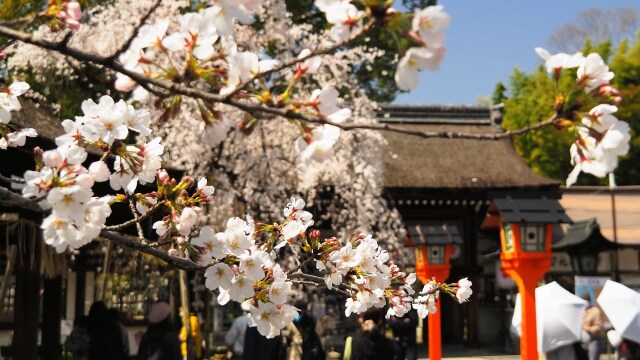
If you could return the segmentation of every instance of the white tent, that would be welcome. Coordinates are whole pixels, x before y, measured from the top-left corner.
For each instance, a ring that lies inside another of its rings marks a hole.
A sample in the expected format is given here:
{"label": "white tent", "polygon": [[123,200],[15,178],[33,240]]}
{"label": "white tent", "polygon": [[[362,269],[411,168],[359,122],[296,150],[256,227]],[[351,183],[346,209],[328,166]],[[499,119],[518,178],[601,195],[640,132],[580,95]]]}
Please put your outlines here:
{"label": "white tent", "polygon": [[[582,321],[587,305],[586,301],[571,293],[563,288],[556,282],[553,282],[537,288],[536,291],[537,347],[539,352],[547,352],[572,343],[580,341]],[[520,295],[518,294],[512,320],[512,330],[521,335],[521,326],[522,320],[520,299]]]}
{"label": "white tent", "polygon": [[640,293],[614,281],[608,280],[597,299],[598,303],[606,315],[617,332],[623,337],[636,342],[640,342]]}

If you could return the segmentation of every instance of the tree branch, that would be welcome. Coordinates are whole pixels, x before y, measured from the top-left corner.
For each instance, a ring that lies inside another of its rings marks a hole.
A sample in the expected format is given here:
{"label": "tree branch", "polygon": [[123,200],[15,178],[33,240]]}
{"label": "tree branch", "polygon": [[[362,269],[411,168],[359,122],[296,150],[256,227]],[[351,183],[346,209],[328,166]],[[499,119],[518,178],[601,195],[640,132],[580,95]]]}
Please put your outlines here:
{"label": "tree branch", "polygon": [[307,60],[313,57],[332,53],[342,47],[345,46],[354,41],[369,31],[376,22],[372,19],[356,33],[350,37],[339,42],[331,46],[325,48],[317,49],[311,52],[307,55],[299,58],[295,58],[285,62],[278,66],[255,75],[247,81],[239,86],[233,91],[227,95],[227,99],[230,99],[240,91],[257,79],[285,69]]}
{"label": "tree branch", "polygon": [[155,257],[178,269],[189,271],[203,271],[207,269],[207,266],[203,266],[189,259],[170,256],[167,252],[154,248],[147,244],[141,242],[137,239],[133,239],[111,231],[104,230],[100,232],[100,237],[113,242],[130,249],[139,251]]}
{"label": "tree branch", "polygon": [[12,208],[17,210],[21,209],[35,212],[44,214],[48,214],[50,210],[45,210],[40,207],[36,201],[28,199],[4,187],[0,186],[0,206],[5,207]]}
{"label": "tree branch", "polygon": [[[55,51],[82,61],[86,61],[101,65],[130,77],[142,86],[160,96],[168,96],[172,94],[179,94],[197,99],[227,104],[252,114],[270,114],[317,124],[329,124],[345,130],[360,129],[366,129],[384,131],[389,131],[426,138],[446,138],[450,139],[459,138],[483,140],[494,140],[512,137],[554,124],[556,116],[542,122],[516,130],[490,134],[476,134],[444,131],[438,132],[433,132],[409,129],[398,126],[386,124],[341,124],[333,122],[326,118],[321,116],[297,111],[292,109],[271,107],[263,105],[256,105],[174,82],[148,77],[143,74],[132,71],[126,68],[112,59],[69,47],[66,40],[56,42],[48,41],[31,34],[0,26],[0,35],[37,46],[46,49]],[[286,65],[291,66],[307,57],[286,62]],[[327,52],[332,48],[326,48]]]}
{"label": "tree branch", "polygon": [[[320,286],[326,286],[325,283],[324,278],[317,276],[300,272],[288,275],[288,278],[292,280],[301,279],[305,281],[312,282]],[[344,284],[340,284],[333,287],[332,291],[335,291],[345,295],[351,297],[351,295],[348,291],[348,287]]]}
{"label": "tree branch", "polygon": [[134,225],[138,222],[140,222],[144,220],[150,216],[161,207],[164,205],[164,202],[159,202],[154,205],[145,213],[141,215],[137,218],[131,219],[123,223],[115,225],[105,226],[104,229],[110,231],[116,231],[121,230],[129,226]]}
{"label": "tree branch", "polygon": [[146,24],[146,22],[159,6],[163,0],[156,0],[156,1],[139,20],[139,22],[132,32],[129,38],[122,45],[119,49],[108,57],[107,58],[108,61],[112,61],[117,59],[121,54],[128,50],[131,44],[138,34],[140,28]]}

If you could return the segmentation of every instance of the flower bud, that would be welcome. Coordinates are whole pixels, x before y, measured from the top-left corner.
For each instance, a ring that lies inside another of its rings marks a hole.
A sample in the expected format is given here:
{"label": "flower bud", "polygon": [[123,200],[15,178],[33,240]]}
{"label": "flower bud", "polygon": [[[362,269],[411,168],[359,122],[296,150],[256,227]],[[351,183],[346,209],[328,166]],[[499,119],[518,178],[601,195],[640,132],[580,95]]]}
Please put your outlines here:
{"label": "flower bud", "polygon": [[168,181],[170,180],[170,176],[169,175],[165,169],[160,169],[159,171],[158,169],[157,175],[158,179],[162,182]]}
{"label": "flower bud", "polygon": [[48,150],[50,151],[46,151],[42,154],[42,158],[44,163],[47,167],[53,168],[57,168],[61,166],[64,161],[64,158],[62,154],[56,150]]}
{"label": "flower bud", "polygon": [[85,174],[80,174],[75,178],[75,182],[76,184],[87,188],[91,188],[92,187],[94,183],[94,179],[92,175],[84,173]]}
{"label": "flower bud", "polygon": [[174,248],[172,248],[168,250],[168,255],[173,257],[177,257],[179,254],[178,250]]}
{"label": "flower bud", "polygon": [[88,170],[90,174],[96,182],[102,182],[108,180],[111,174],[109,169],[105,162],[101,161],[96,161],[90,165]]}
{"label": "flower bud", "polygon": [[66,7],[66,11],[70,18],[74,19],[74,20],[78,21],[81,19],[82,15],[81,7],[79,3],[75,1],[69,1],[71,2],[66,2],[62,4]]}

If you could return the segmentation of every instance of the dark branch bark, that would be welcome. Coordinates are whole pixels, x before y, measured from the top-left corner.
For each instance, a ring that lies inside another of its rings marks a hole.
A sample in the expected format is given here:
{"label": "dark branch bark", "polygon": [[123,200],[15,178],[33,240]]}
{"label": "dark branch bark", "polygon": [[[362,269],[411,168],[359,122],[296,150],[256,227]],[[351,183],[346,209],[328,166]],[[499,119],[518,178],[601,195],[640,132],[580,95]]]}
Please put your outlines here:
{"label": "dark branch bark", "polygon": [[42,209],[34,200],[27,199],[20,195],[4,187],[0,187],[0,206],[5,207],[12,208],[17,211],[21,209],[35,212],[45,214],[49,213],[49,211]]}
{"label": "dark branch bark", "polygon": [[139,20],[139,22],[132,32],[130,36],[125,43],[122,44],[119,49],[106,59],[111,61],[115,60],[123,53],[128,50],[131,44],[138,34],[139,31],[142,26],[145,25],[150,16],[152,15],[159,6],[163,0],[157,0]]}
{"label": "dark branch bark", "polygon": [[[46,49],[55,51],[82,61],[90,62],[104,66],[112,70],[128,76],[147,89],[159,96],[169,96],[174,93],[197,99],[227,104],[252,114],[257,115],[264,114],[281,116],[286,118],[305,121],[310,123],[334,125],[344,130],[361,129],[366,129],[384,131],[391,131],[426,138],[460,138],[484,140],[494,140],[512,137],[554,124],[555,116],[548,120],[521,129],[492,134],[476,134],[456,132],[434,132],[414,130],[387,124],[339,124],[331,121],[321,116],[296,111],[291,109],[271,107],[263,105],[255,105],[217,94],[205,91],[182,84],[148,77],[143,74],[129,70],[109,57],[104,57],[77,49],[69,47],[66,41],[52,42],[27,33],[0,26],[0,36],[24,42]],[[289,67],[303,59],[295,59]]]}
{"label": "dark branch bark", "polygon": [[191,261],[193,260],[171,256],[166,252],[153,247],[147,244],[142,243],[137,239],[133,239],[111,231],[104,230],[100,233],[100,237],[116,243],[127,248],[151,255],[162,260],[171,266],[178,269],[189,271],[204,271],[207,267]]}
{"label": "dark branch bark", "polygon": [[283,63],[282,64],[271,69],[257,74],[243,84],[241,85],[228,95],[227,94],[227,99],[231,99],[236,94],[257,79],[286,69],[313,57],[332,53],[356,40],[368,32],[372,28],[376,21],[371,20],[358,32],[352,36],[331,46],[324,48],[314,50],[307,55],[300,58],[295,58]]}

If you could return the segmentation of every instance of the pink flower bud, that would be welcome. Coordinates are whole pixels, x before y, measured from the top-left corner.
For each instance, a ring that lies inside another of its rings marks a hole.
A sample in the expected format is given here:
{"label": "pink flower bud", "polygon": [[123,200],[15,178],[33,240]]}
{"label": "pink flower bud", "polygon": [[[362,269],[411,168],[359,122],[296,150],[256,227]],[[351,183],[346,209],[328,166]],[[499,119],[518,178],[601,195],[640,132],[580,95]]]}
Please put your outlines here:
{"label": "pink flower bud", "polygon": [[65,21],[66,25],[73,30],[76,31],[79,29],[80,25],[78,21],[70,18],[67,18]]}
{"label": "pink flower bud", "polygon": [[173,257],[177,257],[179,254],[178,250],[174,248],[172,248],[168,250],[168,255]]}
{"label": "pink flower bud", "polygon": [[166,181],[170,181],[170,177],[166,170],[163,169],[159,169],[157,175],[159,180],[164,183]]}
{"label": "pink flower bud", "polygon": [[82,14],[81,7],[79,3],[75,1],[70,1],[72,2],[66,2],[62,5],[66,6],[66,10],[68,15],[73,19],[77,21],[81,20]]}
{"label": "pink flower bud", "polygon": [[176,238],[176,242],[180,245],[184,244],[187,241],[185,237],[179,236]]}
{"label": "pink flower bud", "polygon": [[94,184],[94,179],[92,175],[84,173],[86,174],[82,174],[78,175],[75,179],[76,184],[87,188],[91,188]]}
{"label": "pink flower bud", "polygon": [[56,15],[60,20],[65,21],[69,18],[69,17],[67,13],[63,11],[58,11],[57,10]]}

